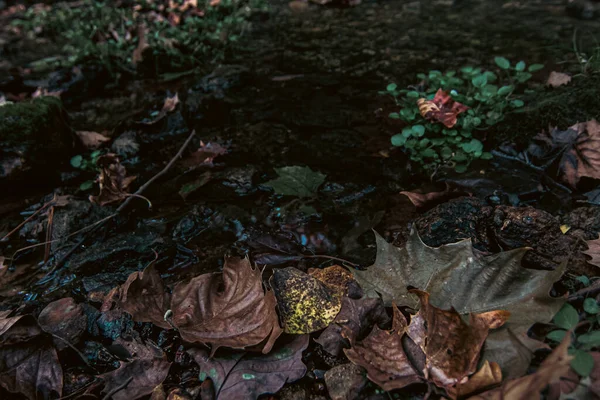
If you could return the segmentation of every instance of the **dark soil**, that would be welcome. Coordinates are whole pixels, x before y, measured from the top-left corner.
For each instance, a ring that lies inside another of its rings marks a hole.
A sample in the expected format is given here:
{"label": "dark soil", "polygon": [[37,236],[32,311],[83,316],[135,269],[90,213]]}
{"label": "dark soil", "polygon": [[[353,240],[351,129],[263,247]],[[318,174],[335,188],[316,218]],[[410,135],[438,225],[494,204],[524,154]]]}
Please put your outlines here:
{"label": "dark soil", "polygon": [[[536,247],[533,267],[552,268],[576,242],[575,236],[561,237],[560,223],[571,223],[587,240],[597,233],[599,225],[584,225],[600,214],[595,206],[569,213],[583,204],[583,196],[554,183],[554,179],[517,162],[498,159],[472,166],[474,171],[463,175],[438,175],[434,179],[448,179],[480,199],[454,201],[462,207],[433,209],[424,217],[400,191],[418,188],[436,189],[428,176],[411,167],[401,150],[391,148],[389,138],[401,128],[386,117],[394,105],[391,99],[377,93],[392,81],[403,87],[417,82],[415,74],[432,69],[444,70],[469,65],[493,66],[494,55],[547,65],[534,76],[532,87],[538,89],[526,110],[512,115],[486,136],[489,150],[507,142],[523,147],[533,135],[553,124],[562,128],[600,116],[600,74],[582,74],[573,49],[573,34],[597,30],[599,21],[583,21],[567,16],[562,2],[532,1],[421,1],[365,1],[354,8],[310,6],[304,11],[294,11],[285,0],[272,0],[272,13],[257,15],[241,43],[230,49],[223,66],[201,65],[200,71],[214,71],[165,83],[128,77],[116,82],[98,66],[84,65],[30,80],[65,89],[63,100],[74,130],[107,131],[112,139],[131,137],[140,147],[124,164],[139,186],[153,176],[171,159],[193,128],[198,134],[185,154],[195,151],[203,140],[230,148],[228,154],[215,159],[214,166],[187,171],[179,164],[143,194],[152,202],[151,210],[143,200],[134,200],[128,210],[88,237],[78,234],[53,244],[48,260],[44,263],[44,245],[18,252],[1,274],[0,308],[36,313],[51,301],[67,296],[99,306],[97,299],[158,256],[157,267],[168,284],[221,268],[224,254],[249,254],[257,261],[277,268],[290,263],[303,269],[332,263],[326,259],[297,259],[297,254],[334,256],[367,267],[375,258],[372,228],[401,244],[414,220],[433,246],[469,237],[481,239],[481,250],[493,252],[524,246]],[[19,185],[30,186],[27,195],[2,196],[0,203],[0,232],[3,236],[53,197],[49,193],[74,194],[76,199],[55,211],[52,239],[63,238],[111,214],[112,208],[92,205],[76,187],[96,174],[63,166],[76,149],[66,159],[56,160],[50,152],[45,161],[55,168],[61,187],[32,179]],[[300,201],[275,195],[261,184],[275,177],[274,167],[305,165],[328,176],[316,198]],[[311,344],[309,377],[286,389],[286,399],[326,398],[320,372],[340,360],[325,360]],[[48,216],[42,213],[3,243],[0,252],[9,259],[20,248],[45,241]],[[7,72],[45,55],[34,51],[30,42],[9,37],[3,44],[1,72]],[[177,92],[181,101],[178,110],[153,126],[138,123],[162,106],[165,95]],[[556,89],[542,88],[548,73],[554,70],[578,74],[571,85]],[[184,199],[178,193],[183,185],[206,178],[208,183]],[[0,91],[11,87],[30,88],[37,83],[6,78]],[[536,222],[511,232],[504,229],[506,219]],[[592,39],[579,42],[578,52],[590,51]],[[438,223],[450,211],[452,224]]]}

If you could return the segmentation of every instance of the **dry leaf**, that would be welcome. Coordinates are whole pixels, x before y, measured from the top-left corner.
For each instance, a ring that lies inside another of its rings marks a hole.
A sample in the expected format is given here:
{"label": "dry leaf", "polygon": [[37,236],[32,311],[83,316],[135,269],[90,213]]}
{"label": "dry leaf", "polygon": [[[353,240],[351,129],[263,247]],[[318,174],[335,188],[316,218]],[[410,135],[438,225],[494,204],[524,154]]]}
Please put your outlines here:
{"label": "dry leaf", "polygon": [[546,84],[552,87],[557,87],[568,84],[571,80],[572,78],[568,74],[552,71],[549,76],[547,81]]}
{"label": "dry leaf", "polygon": [[550,384],[559,380],[568,374],[570,367],[570,363],[573,357],[568,355],[568,348],[570,344],[571,335],[565,335],[565,339],[540,366],[538,370],[534,373],[517,379],[507,381],[500,387],[469,398],[469,400],[501,400],[510,399],[521,400],[540,399],[542,391]]}
{"label": "dry leaf", "polygon": [[598,267],[600,267],[600,239],[597,239],[593,240],[586,241],[586,243],[589,248],[581,253],[588,255],[592,259],[587,262]]}
{"label": "dry leaf", "polygon": [[102,146],[103,143],[110,141],[111,139],[99,133],[91,131],[77,131],[76,134],[83,145],[88,149],[93,150],[97,149]]}
{"label": "dry leaf", "polygon": [[453,100],[449,93],[439,89],[432,100],[421,98],[417,100],[420,113],[423,117],[429,120],[438,121],[444,124],[447,128],[451,128],[456,124],[458,115],[463,112],[467,111],[470,108]]}
{"label": "dry leaf", "polygon": [[492,386],[496,386],[502,382],[502,373],[499,365],[493,362],[491,363],[486,360],[480,369],[475,374],[470,377],[468,381],[457,386],[457,390],[455,396],[463,398],[470,394],[481,391]]}
{"label": "dry leaf", "polygon": [[98,376],[105,381],[105,386],[102,393],[112,393],[114,389],[121,387],[118,391],[114,392],[110,398],[114,400],[131,400],[143,397],[152,393],[154,389],[166,379],[171,363],[163,359],[157,358],[153,359],[137,359],[126,363],[122,361],[119,369]]}
{"label": "dry leaf", "polygon": [[137,29],[138,42],[138,46],[136,48],[133,52],[132,57],[132,64],[135,65],[143,61],[143,53],[149,46],[146,36],[146,27],[142,24],[140,24]]}
{"label": "dry leaf", "polygon": [[444,200],[447,200],[454,196],[455,198],[459,193],[456,189],[451,189],[449,184],[447,182],[445,183],[446,187],[443,191],[425,193],[405,191],[401,191],[400,194],[407,196],[414,206],[421,209],[424,208],[429,207]]}
{"label": "dry leaf", "polygon": [[120,201],[128,197],[129,185],[137,178],[133,176],[126,177],[126,171],[125,167],[121,165],[119,157],[116,154],[111,153],[98,157],[97,164],[101,169],[100,175],[97,181],[99,182],[100,192],[97,196],[90,196],[90,202],[103,206],[110,203]]}
{"label": "dry leaf", "polygon": [[155,117],[148,121],[141,122],[142,124],[147,125],[153,125],[161,120],[167,115],[175,110],[179,102],[178,94],[176,93],[174,96],[165,98],[162,109]]}
{"label": "dry leaf", "polygon": [[205,274],[194,278],[188,283],[180,283],[174,287],[171,308],[174,314],[173,322],[186,342],[199,342],[212,345],[213,354],[219,346],[239,348],[261,345],[263,353],[268,353],[276,339],[282,332],[276,312],[276,301],[273,291],[264,291],[260,269],[252,267],[248,258],[226,258],[222,273]]}
{"label": "dry leaf", "polygon": [[564,174],[563,179],[574,188],[582,177],[589,177],[595,179],[600,179],[600,124],[595,119],[587,122],[577,124],[569,128],[577,133],[576,139],[573,141],[571,146],[567,147],[561,158],[561,168]]}
{"label": "dry leaf", "polygon": [[212,143],[210,142],[206,144],[201,141],[200,146],[198,150],[182,160],[181,165],[187,168],[191,169],[196,168],[202,166],[213,166],[213,160],[220,155],[224,155],[228,153],[228,149],[224,147],[217,143]]}
{"label": "dry leaf", "polygon": [[49,304],[44,308],[38,317],[38,322],[42,329],[47,332],[57,336],[65,340],[55,339],[54,341],[55,345],[58,350],[62,350],[69,346],[64,342],[66,341],[72,345],[78,344],[80,338],[87,328],[87,317],[84,313],[83,308],[80,304],[77,304],[73,298],[68,297],[60,299]]}

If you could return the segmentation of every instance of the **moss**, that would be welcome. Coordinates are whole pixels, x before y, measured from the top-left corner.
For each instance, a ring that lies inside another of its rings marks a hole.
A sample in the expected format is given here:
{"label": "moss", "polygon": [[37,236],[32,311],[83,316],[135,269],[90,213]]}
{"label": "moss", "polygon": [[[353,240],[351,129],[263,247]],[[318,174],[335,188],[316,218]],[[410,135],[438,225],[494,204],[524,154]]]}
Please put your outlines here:
{"label": "moss", "polygon": [[5,105],[0,108],[0,142],[7,144],[11,142],[34,140],[39,139],[41,134],[41,136],[64,130],[66,126],[65,114],[60,99],[53,97],[41,97],[31,101]]}
{"label": "moss", "polygon": [[488,136],[492,143],[496,145],[505,141],[512,141],[522,146],[529,142],[531,137],[550,126],[565,129],[577,123],[600,117],[600,73],[587,76],[574,77],[570,84],[556,88],[549,88],[534,94],[526,103],[530,105],[519,113],[507,115],[505,120],[498,128],[495,134]]}

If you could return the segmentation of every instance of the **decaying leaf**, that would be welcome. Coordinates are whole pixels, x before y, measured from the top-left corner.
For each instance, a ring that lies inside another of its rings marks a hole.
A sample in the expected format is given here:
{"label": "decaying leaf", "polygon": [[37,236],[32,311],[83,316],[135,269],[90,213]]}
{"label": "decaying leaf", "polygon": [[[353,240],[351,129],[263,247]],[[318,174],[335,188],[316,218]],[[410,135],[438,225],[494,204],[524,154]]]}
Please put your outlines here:
{"label": "decaying leaf", "polygon": [[164,318],[165,313],[170,308],[171,295],[167,293],[160,277],[154,266],[155,262],[153,260],[143,271],[131,273],[126,282],[120,287],[119,302],[122,309],[131,314],[134,321],[139,322],[150,322],[164,329],[169,329],[172,327]]}
{"label": "decaying leaf", "polygon": [[277,345],[269,354],[262,355],[240,352],[230,353],[225,356],[210,356],[206,350],[195,348],[188,351],[200,367],[200,380],[204,382],[208,377],[212,380],[215,390],[215,400],[237,400],[256,399],[263,393],[275,393],[281,389],[285,383],[295,381],[303,377],[306,372],[306,367],[302,361],[302,352],[308,347],[309,335],[300,335],[302,336],[291,337],[286,341]]}
{"label": "decaying leaf", "polygon": [[82,334],[84,333],[87,327],[87,318],[81,305],[76,303],[73,298],[67,297],[55,301],[49,304],[43,309],[38,317],[38,322],[41,328],[45,331],[61,338],[62,339],[54,339],[55,346],[59,351],[69,346],[64,342],[74,345],[78,343]]}
{"label": "decaying leaf", "polygon": [[84,147],[88,149],[93,150],[97,149],[110,140],[111,139],[102,134],[96,132],[90,131],[77,131],[76,134],[79,139]]}
{"label": "decaying leaf", "polygon": [[546,84],[552,87],[556,87],[568,84],[572,80],[571,76],[565,73],[558,72],[552,71],[549,76],[547,80]]}
{"label": "decaying leaf", "polygon": [[[521,267],[521,260],[528,248],[522,248],[485,256],[472,247],[471,239],[435,248],[425,245],[413,229],[405,247],[398,248],[388,243],[376,233],[377,253],[375,264],[365,271],[354,270],[355,277],[369,297],[381,296],[387,305],[394,301],[399,305],[418,306],[406,288],[410,286],[427,291],[432,305],[446,309],[452,307],[461,314],[479,313],[501,309],[510,312],[511,316],[507,324],[501,329],[494,331],[486,340],[491,346],[497,338],[499,346],[511,338],[502,335],[506,328],[519,338],[536,322],[548,323],[564,303],[564,298],[553,298],[549,296],[550,289],[563,273],[566,263],[561,264],[555,271],[532,270]],[[518,352],[511,358],[496,359],[491,355],[484,356],[487,360],[496,362],[504,369],[514,369],[523,362],[527,366],[530,361],[522,358],[524,352]]]}
{"label": "decaying leaf", "polygon": [[451,95],[441,89],[439,89],[432,100],[428,100],[424,98],[417,99],[417,102],[420,113],[426,119],[440,122],[448,128],[452,128],[456,124],[458,115],[463,112],[467,111],[470,108],[452,99]]}
{"label": "decaying leaf", "polygon": [[588,260],[588,264],[589,263],[598,267],[600,267],[600,239],[594,239],[596,240],[592,240],[586,241],[586,243],[588,247],[589,248],[581,253],[583,253],[591,257],[591,260]]}
{"label": "decaying leaf", "polygon": [[[154,389],[166,379],[171,363],[161,358],[155,358],[153,359],[137,359],[130,362],[121,362],[120,368],[105,374],[98,376],[106,382],[102,393],[112,393],[111,399],[116,400],[129,400],[141,398],[152,393]],[[113,390],[119,388],[118,392]]]}
{"label": "decaying leaf", "polygon": [[156,114],[152,119],[148,121],[139,122],[145,125],[152,125],[162,120],[165,116],[174,111],[179,103],[178,93],[174,94],[176,95],[169,97],[168,95],[165,99],[161,111]]}
{"label": "decaying leaf", "polygon": [[[390,319],[386,311],[381,299],[364,297],[357,300],[343,297],[341,309],[334,320],[321,334],[315,341],[321,345],[325,351],[335,356],[339,355],[344,347],[348,347],[348,341],[356,340],[360,337],[364,337],[375,325],[382,326],[389,323]],[[343,331],[345,338],[341,335]]]}
{"label": "decaying leaf", "polygon": [[12,393],[20,393],[29,399],[46,398],[54,398],[62,396],[63,380],[63,372],[50,336],[44,333],[33,316],[26,315],[7,318],[0,318],[0,384],[3,388]]}
{"label": "decaying leaf", "polygon": [[219,346],[239,348],[261,345],[262,351],[267,354],[282,331],[276,312],[276,301],[273,291],[264,291],[260,269],[252,267],[248,258],[226,258],[222,273],[205,274],[194,278],[190,282],[177,284],[173,290],[171,306],[173,313],[173,323],[178,329],[183,339],[189,342],[199,342],[212,345],[213,354]]}
{"label": "decaying leaf", "polygon": [[199,149],[193,153],[188,157],[182,160],[181,163],[184,167],[191,169],[206,165],[207,166],[212,166],[214,159],[219,156],[227,154],[228,150],[226,147],[224,147],[217,143],[212,143],[210,142],[206,144],[201,141]]}
{"label": "decaying leaf", "polygon": [[479,370],[469,378],[467,382],[457,385],[455,397],[463,398],[470,394],[482,391],[490,387],[498,385],[502,382],[502,373],[499,365],[493,362],[491,363],[486,360]]}
{"label": "decaying leaf", "polygon": [[275,270],[270,282],[277,299],[277,304],[283,323],[285,332],[294,334],[311,333],[325,328],[333,321],[340,310],[344,288],[336,288],[330,284],[325,284],[317,278],[292,267]]}
{"label": "decaying leaf", "polygon": [[120,201],[128,197],[129,186],[137,178],[134,176],[126,176],[126,171],[125,167],[121,165],[119,157],[116,154],[111,153],[100,156],[97,161],[97,164],[101,169],[100,175],[97,180],[100,188],[100,193],[96,196],[90,196],[90,202],[103,206],[115,202]]}
{"label": "decaying leaf", "polygon": [[325,181],[326,175],[312,171],[309,167],[295,166],[288,166],[274,169],[279,177],[275,179],[267,182],[262,185],[273,188],[276,194],[302,197],[311,197],[315,195],[320,185]]}
{"label": "decaying leaf", "polygon": [[[351,340],[351,348],[344,351],[351,361],[365,368],[370,379],[386,390],[397,389],[419,381],[428,381],[446,390],[449,394],[456,393],[456,385],[462,383],[476,371],[481,349],[490,329],[499,328],[506,320],[509,314],[501,310],[478,314],[470,314],[467,324],[455,310],[445,311],[429,304],[429,294],[423,291],[415,290],[421,304],[419,313],[412,317],[410,325],[394,304],[393,331],[382,331],[376,325],[368,337],[359,342]],[[404,344],[406,334],[420,349],[424,356],[424,363],[416,362],[417,358],[407,356]]]}
{"label": "decaying leaf", "polygon": [[454,193],[455,197],[459,191],[451,189],[450,185],[447,182],[444,191],[434,192],[422,193],[414,191],[415,192],[405,191],[401,191],[400,194],[407,196],[412,203],[415,207],[420,209],[431,206],[431,205],[451,198]]}
{"label": "decaying leaf", "polygon": [[500,387],[469,398],[469,400],[493,400],[516,399],[540,399],[542,391],[550,384],[557,381],[568,374],[570,367],[570,363],[573,357],[568,354],[568,348],[570,344],[570,335],[565,335],[565,339],[540,366],[538,370],[534,373],[517,379],[507,381]]}

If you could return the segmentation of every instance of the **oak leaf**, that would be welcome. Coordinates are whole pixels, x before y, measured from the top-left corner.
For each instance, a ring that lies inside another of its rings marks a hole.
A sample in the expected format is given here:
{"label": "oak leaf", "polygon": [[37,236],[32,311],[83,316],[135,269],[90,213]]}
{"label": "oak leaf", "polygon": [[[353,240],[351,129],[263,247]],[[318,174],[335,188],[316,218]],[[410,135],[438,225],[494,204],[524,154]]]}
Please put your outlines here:
{"label": "oak leaf", "polygon": [[195,348],[188,351],[200,367],[200,380],[211,379],[215,390],[214,400],[236,400],[257,399],[261,394],[270,393],[275,393],[281,389],[285,383],[295,381],[303,377],[306,372],[306,367],[302,361],[302,352],[308,347],[309,335],[302,335],[293,337],[288,337],[286,341],[280,342],[269,354],[261,355],[242,352],[229,353],[225,356],[210,356],[206,350]]}
{"label": "oak leaf", "polygon": [[470,108],[454,100],[449,93],[439,89],[432,100],[421,98],[416,101],[421,115],[426,119],[440,122],[448,128],[452,128],[457,122],[457,116]]}
{"label": "oak leaf", "polygon": [[272,291],[264,291],[261,270],[252,267],[248,258],[226,258],[222,273],[204,274],[194,278],[190,282],[177,284],[173,290],[171,305],[173,313],[173,323],[178,329],[183,339],[189,342],[199,342],[212,345],[213,354],[220,345],[235,348],[243,348],[260,345],[264,353],[268,353],[282,331],[276,311],[276,299]]}

